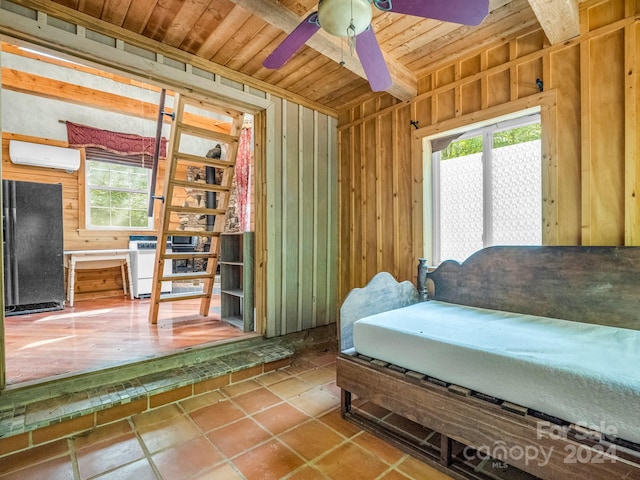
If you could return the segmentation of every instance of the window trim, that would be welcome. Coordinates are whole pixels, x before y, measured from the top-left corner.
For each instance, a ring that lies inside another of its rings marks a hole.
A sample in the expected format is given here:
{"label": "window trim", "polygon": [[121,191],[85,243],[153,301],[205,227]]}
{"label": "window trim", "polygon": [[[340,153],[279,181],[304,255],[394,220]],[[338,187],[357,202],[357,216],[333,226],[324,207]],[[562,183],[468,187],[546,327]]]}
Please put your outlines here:
{"label": "window trim", "polygon": [[[482,163],[483,201],[483,231],[482,240],[483,248],[493,245],[492,198],[493,138],[496,133],[534,124],[541,123],[540,112],[527,114],[504,121],[492,123],[476,128],[471,129],[453,140],[452,142],[482,136]],[[443,149],[431,154],[432,212],[431,241],[433,246],[432,257],[435,262],[439,263],[446,259],[441,259],[441,204],[440,173],[441,157]],[[451,135],[450,131],[443,136]]]}
{"label": "window trim", "polygon": [[[79,219],[83,222],[80,226],[80,231],[85,230],[85,231],[94,232],[102,231],[107,232],[123,232],[123,234],[132,234],[136,232],[147,233],[151,232],[155,230],[155,218],[147,218],[147,228],[137,227],[107,226],[95,226],[90,224],[90,218],[89,191],[91,187],[88,180],[88,174],[87,161],[93,161],[107,163],[113,163],[106,161],[102,161],[98,159],[87,159],[83,148],[82,168],[78,175],[79,183],[79,192],[82,192],[83,199],[78,198],[84,211],[80,212]],[[136,191],[136,190],[107,187],[105,190],[116,191]],[[151,184],[150,180],[152,172],[150,169],[140,166],[140,168],[146,169],[149,180],[149,189]],[[147,189],[147,200],[152,193]],[[82,178],[82,184],[80,184],[80,178]]]}
{"label": "window trim", "polygon": [[[558,150],[556,129],[557,121],[557,90],[549,89],[543,92],[516,100],[459,116],[417,129],[413,132],[412,155],[416,171],[420,173],[419,185],[414,194],[415,211],[412,232],[413,238],[423,247],[415,251],[416,258],[425,257],[429,264],[433,266],[432,219],[432,210],[431,205],[433,197],[431,175],[432,168],[431,155],[431,139],[443,137],[454,132],[464,132],[475,126],[487,125],[512,118],[520,117],[529,113],[539,112],[541,117],[542,143],[542,151],[543,159],[557,158]],[[558,223],[558,166],[553,162],[543,160],[542,167],[543,219],[542,245],[557,245],[560,234]]]}

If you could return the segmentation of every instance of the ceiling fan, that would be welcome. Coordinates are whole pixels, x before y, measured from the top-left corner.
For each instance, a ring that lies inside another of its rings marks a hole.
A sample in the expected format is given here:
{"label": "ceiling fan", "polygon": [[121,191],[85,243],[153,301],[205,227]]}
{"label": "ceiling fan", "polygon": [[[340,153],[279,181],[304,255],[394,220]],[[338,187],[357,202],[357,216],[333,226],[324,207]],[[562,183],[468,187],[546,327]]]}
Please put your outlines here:
{"label": "ceiling fan", "polygon": [[285,39],[266,59],[263,64],[266,68],[277,69],[284,65],[307,40],[321,28],[333,35],[348,38],[351,44],[355,43],[355,48],[365,73],[373,91],[383,91],[389,88],[393,83],[381,51],[371,26],[372,12],[371,4],[382,11],[404,14],[450,22],[471,25],[479,25],[488,14],[489,0],[320,0],[317,12],[313,12],[290,33]]}

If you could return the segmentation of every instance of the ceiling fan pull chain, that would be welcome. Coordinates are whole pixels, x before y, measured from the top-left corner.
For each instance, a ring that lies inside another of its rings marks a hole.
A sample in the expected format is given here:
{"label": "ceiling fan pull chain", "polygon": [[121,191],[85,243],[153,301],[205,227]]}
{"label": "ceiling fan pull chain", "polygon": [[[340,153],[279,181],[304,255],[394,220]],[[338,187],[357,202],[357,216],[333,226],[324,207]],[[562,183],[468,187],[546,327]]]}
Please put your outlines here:
{"label": "ceiling fan pull chain", "polygon": [[352,23],[347,29],[347,35],[350,52],[352,56],[354,55],[354,51],[356,47],[356,37],[355,28]]}
{"label": "ceiling fan pull chain", "polygon": [[391,11],[393,7],[392,4],[392,0],[373,0],[373,2],[377,8],[383,11]]}
{"label": "ceiling fan pull chain", "polygon": [[356,29],[354,24],[353,11],[353,0],[351,0],[351,18],[349,26],[347,28],[347,36],[349,44],[351,57],[352,55],[353,57],[356,45]]}

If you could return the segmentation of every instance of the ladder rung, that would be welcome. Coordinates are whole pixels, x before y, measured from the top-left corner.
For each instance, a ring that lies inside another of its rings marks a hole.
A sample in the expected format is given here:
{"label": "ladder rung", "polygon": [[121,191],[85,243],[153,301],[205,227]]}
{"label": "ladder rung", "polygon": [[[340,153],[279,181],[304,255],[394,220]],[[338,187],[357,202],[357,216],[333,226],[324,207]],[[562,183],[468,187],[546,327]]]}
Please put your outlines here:
{"label": "ladder rung", "polygon": [[204,272],[196,272],[180,273],[167,275],[163,275],[160,280],[163,281],[182,281],[186,280],[209,279],[214,279],[216,274]]}
{"label": "ladder rung", "polygon": [[168,302],[184,300],[195,299],[200,298],[204,298],[209,296],[201,291],[199,292],[187,292],[181,293],[161,294],[158,300],[160,302]]}
{"label": "ladder rung", "polygon": [[214,258],[218,255],[214,252],[180,252],[178,253],[166,253],[162,254],[162,258],[167,259],[176,259],[180,260],[184,259],[203,258]]}
{"label": "ladder rung", "polygon": [[176,127],[180,129],[181,133],[202,138],[219,141],[221,143],[225,143],[230,144],[238,142],[238,138],[239,137],[211,130],[204,128],[186,124],[181,122],[176,123]]}
{"label": "ladder rung", "polygon": [[226,105],[220,105],[212,103],[208,103],[204,101],[190,97],[180,96],[184,104],[193,106],[200,109],[204,109],[211,112],[227,117],[237,117],[241,119],[243,118],[243,112],[230,108]]}
{"label": "ladder rung", "polygon": [[178,152],[173,153],[175,159],[177,159],[210,166],[214,167],[223,168],[234,168],[234,163],[224,160],[200,156]]}
{"label": "ladder rung", "polygon": [[170,182],[171,184],[188,188],[196,188],[201,190],[226,193],[230,190],[230,186],[225,186],[214,184],[210,184],[198,182],[192,182],[172,179]]}
{"label": "ladder rung", "polygon": [[219,237],[221,232],[212,231],[190,230],[165,230],[162,235],[173,236],[194,236],[215,237]]}
{"label": "ladder rung", "polygon": [[176,206],[168,205],[164,208],[170,212],[181,213],[190,214],[188,213],[203,215],[211,215],[215,216],[220,215],[225,215],[227,211],[223,209],[219,209],[196,207],[192,207]]}

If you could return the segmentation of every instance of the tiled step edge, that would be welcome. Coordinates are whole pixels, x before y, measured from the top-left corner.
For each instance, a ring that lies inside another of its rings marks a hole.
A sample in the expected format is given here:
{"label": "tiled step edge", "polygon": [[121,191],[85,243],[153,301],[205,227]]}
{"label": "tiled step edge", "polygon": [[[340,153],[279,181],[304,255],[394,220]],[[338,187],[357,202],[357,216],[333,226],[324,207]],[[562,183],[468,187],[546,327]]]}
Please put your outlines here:
{"label": "tiled step edge", "polygon": [[108,384],[99,387],[21,405],[15,405],[0,411],[0,457],[55,440],[91,430],[96,427],[190,397],[220,388],[289,365],[294,352],[286,346],[269,344],[221,356],[210,360],[149,374],[123,382]]}

